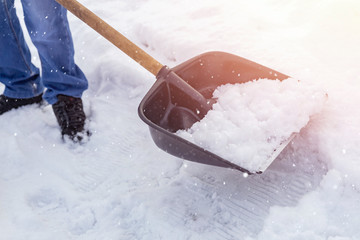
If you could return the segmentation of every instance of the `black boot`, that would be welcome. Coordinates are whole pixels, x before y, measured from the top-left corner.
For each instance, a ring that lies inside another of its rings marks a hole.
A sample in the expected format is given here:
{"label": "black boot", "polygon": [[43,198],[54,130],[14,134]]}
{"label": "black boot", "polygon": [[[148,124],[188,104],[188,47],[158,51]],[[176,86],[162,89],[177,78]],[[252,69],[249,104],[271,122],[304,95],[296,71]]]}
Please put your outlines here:
{"label": "black boot", "polygon": [[81,141],[82,137],[78,133],[84,132],[84,127],[86,118],[85,114],[83,110],[83,106],[81,98],[77,98],[69,96],[61,95],[57,95],[58,101],[54,104],[52,106],[54,113],[61,128],[61,132],[63,136],[65,135],[69,136],[72,140]]}
{"label": "black boot", "polygon": [[40,96],[36,96],[31,98],[11,98],[7,97],[4,95],[0,95],[0,115],[10,110],[18,108],[22,106],[33,104],[42,102],[42,94],[38,95]]}

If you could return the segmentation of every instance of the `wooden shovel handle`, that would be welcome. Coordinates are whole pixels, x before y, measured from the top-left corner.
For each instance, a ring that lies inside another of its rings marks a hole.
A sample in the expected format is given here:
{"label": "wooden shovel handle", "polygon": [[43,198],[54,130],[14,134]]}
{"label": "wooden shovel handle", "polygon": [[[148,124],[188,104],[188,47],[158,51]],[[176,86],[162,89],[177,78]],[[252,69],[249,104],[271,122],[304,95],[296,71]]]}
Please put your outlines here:
{"label": "wooden shovel handle", "polygon": [[96,31],[105,38],[116,46],[130,57],[141,65],[150,72],[156,76],[160,70],[163,66],[159,62],[149,55],[136,45],[96,15],[84,6],[75,0],[55,0],[67,9],[84,22]]}

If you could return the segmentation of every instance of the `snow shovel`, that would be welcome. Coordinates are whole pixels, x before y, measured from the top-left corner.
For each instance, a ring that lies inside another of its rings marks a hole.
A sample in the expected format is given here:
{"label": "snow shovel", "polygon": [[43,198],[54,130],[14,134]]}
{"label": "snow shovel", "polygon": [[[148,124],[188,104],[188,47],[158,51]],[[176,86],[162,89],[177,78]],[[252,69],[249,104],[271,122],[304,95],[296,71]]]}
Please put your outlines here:
{"label": "snow shovel", "polygon": [[[158,147],[170,154],[183,159],[199,163],[239,170],[245,173],[252,174],[252,172],[194,144],[178,136],[174,133],[181,129],[188,129],[196,122],[201,120],[211,108],[213,103],[212,93],[218,86],[229,83],[242,83],[260,78],[277,79],[282,80],[289,77],[274,70],[237,56],[223,52],[208,52],[195,57],[171,69],[161,64],[81,4],[75,0],[55,0],[83,21],[154,75],[157,80],[142,100],[138,109],[139,116],[149,126],[152,139]],[[276,149],[273,155],[273,161],[287,144],[287,142]]]}

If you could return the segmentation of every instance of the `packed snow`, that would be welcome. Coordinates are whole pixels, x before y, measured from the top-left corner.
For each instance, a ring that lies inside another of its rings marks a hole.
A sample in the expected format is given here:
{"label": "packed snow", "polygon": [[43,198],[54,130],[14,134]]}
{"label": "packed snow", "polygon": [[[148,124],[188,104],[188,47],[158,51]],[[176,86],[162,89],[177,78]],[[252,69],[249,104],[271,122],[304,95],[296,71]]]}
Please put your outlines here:
{"label": "packed snow", "polygon": [[308,83],[304,84],[295,79],[290,78],[282,81],[278,80],[260,79],[241,84],[228,84],[218,87],[214,92],[213,97],[217,100],[212,108],[201,121],[196,122],[191,128],[184,130],[180,130],[176,133],[181,137],[216,154],[225,159],[240,166],[253,173],[262,172],[270,165],[273,160],[289,142],[309,121],[311,117],[321,111],[326,99],[326,93]]}
{"label": "packed snow", "polygon": [[[52,240],[169,239],[187,239],[286,240],[290,239],[307,240],[349,240],[360,239],[360,112],[359,108],[360,70],[360,4],[358,0],[259,0],[253,1],[235,0],[177,1],[145,0],[99,1],[81,0],[81,2],[162,63],[172,67],[206,51],[218,50],[235,54],[276,70],[326,92],[329,96],[321,111],[313,117],[263,174],[244,176],[238,171],[193,163],[176,158],[158,149],[152,140],[147,126],[137,116],[137,106],[155,80],[153,76],[74,16],[69,14],[76,50],[76,61],[89,78],[89,87],[83,98],[88,121],[87,126],[92,132],[91,138],[82,145],[63,142],[50,105],[23,107],[0,116],[0,240]],[[32,46],[34,64],[40,64],[35,50]],[[21,15],[21,5],[16,1],[17,10]]]}

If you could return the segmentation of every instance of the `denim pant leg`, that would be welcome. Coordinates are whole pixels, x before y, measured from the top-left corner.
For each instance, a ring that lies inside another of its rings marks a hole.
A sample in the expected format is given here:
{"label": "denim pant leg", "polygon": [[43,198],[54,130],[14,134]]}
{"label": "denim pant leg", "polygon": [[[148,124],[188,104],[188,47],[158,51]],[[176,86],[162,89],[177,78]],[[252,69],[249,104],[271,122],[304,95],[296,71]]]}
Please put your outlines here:
{"label": "denim pant leg", "polygon": [[5,86],[4,96],[15,98],[28,98],[39,95],[43,90],[40,80],[39,71],[31,62],[31,57],[29,49],[25,42],[23,33],[14,6],[14,0],[0,0],[0,76],[0,80]]}
{"label": "denim pant leg", "polygon": [[42,69],[42,82],[47,89],[44,95],[44,99],[51,104],[57,103],[57,95],[60,94],[76,97],[81,97],[83,92],[88,88],[88,81],[83,73],[75,63],[74,58],[74,48],[71,34],[67,18],[67,10],[53,0],[22,0],[25,20],[26,25],[31,38],[39,53]]}

